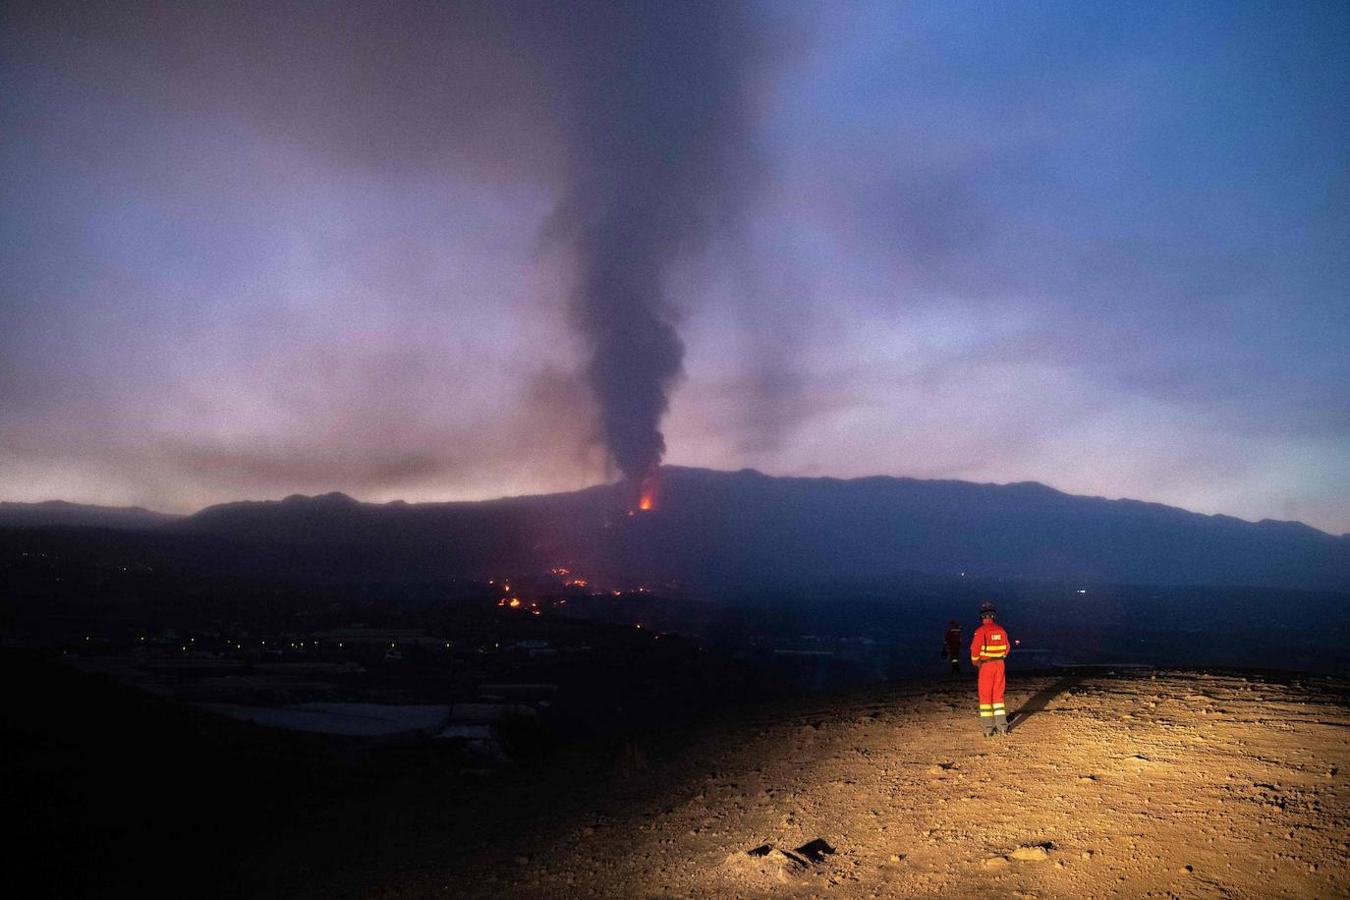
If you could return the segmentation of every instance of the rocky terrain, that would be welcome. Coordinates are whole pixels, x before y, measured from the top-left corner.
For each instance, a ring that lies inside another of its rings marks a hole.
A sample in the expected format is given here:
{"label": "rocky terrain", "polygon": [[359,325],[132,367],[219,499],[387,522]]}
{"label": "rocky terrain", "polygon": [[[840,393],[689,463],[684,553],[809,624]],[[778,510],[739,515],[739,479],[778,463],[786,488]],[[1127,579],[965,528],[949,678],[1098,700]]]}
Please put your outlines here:
{"label": "rocky terrain", "polygon": [[[444,896],[857,897],[1329,897],[1350,895],[1350,716],[1345,679],[1149,670],[1140,668],[1017,676],[1009,688],[1008,706],[1017,711],[1008,737],[985,739],[978,734],[971,677],[882,689],[847,699],[782,705],[724,719],[679,748],[632,748],[610,776],[571,786],[566,798],[525,811],[504,807],[485,814],[481,842],[447,841],[430,828],[378,865],[316,875],[307,887],[329,895],[396,897]],[[493,831],[492,820],[514,818],[518,825]]]}

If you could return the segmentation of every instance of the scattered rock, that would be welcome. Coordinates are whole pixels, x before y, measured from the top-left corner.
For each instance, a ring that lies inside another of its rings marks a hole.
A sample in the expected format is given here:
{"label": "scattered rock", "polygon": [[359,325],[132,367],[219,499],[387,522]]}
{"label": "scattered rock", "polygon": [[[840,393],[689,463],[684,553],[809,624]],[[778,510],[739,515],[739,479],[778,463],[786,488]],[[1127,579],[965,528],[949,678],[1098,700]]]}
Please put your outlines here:
{"label": "scattered rock", "polygon": [[723,871],[741,880],[784,882],[809,874],[813,864],[823,863],[827,857],[836,853],[835,848],[822,838],[817,838],[802,845],[794,850],[782,850],[767,843],[744,852],[731,853],[722,864]]}
{"label": "scattered rock", "polygon": [[1043,861],[1049,858],[1048,850],[1046,845],[1028,845],[1017,848],[1009,855],[1011,859],[1022,861]]}
{"label": "scattered rock", "polygon": [[796,849],[795,853],[814,863],[824,862],[825,858],[836,853],[835,848],[822,838],[817,838],[804,844]]}
{"label": "scattered rock", "polygon": [[723,863],[723,869],[734,876],[759,881],[773,881],[784,883],[803,875],[811,868],[807,860],[789,851],[782,851],[769,844],[765,844],[745,852],[736,852],[729,855]]}

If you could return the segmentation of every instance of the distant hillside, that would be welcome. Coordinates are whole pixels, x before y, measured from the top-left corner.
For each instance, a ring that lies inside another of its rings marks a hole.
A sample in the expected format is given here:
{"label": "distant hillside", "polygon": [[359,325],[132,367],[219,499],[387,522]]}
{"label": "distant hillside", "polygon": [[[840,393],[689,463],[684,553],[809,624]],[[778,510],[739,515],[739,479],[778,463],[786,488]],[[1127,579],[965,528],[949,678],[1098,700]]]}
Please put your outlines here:
{"label": "distant hillside", "polygon": [[107,507],[69,503],[64,501],[55,500],[36,503],[0,502],[0,526],[55,526],[98,527],[136,530],[153,528],[182,517],[153,511],[138,507]]}
{"label": "distant hillside", "polygon": [[673,467],[664,470],[660,504],[654,511],[629,515],[629,488],[615,484],[578,492],[472,503],[366,505],[340,494],[215,506],[167,526],[174,531],[265,542],[359,548],[364,563],[410,573],[480,575],[533,570],[569,563],[604,576],[709,588],[884,578],[910,572],[1164,584],[1236,584],[1324,590],[1350,590],[1350,536],[1333,536],[1301,524],[1203,515],[1159,504],[1074,496],[1034,483],[995,485],[879,477],[848,480],[768,477],[750,470],[733,473]]}

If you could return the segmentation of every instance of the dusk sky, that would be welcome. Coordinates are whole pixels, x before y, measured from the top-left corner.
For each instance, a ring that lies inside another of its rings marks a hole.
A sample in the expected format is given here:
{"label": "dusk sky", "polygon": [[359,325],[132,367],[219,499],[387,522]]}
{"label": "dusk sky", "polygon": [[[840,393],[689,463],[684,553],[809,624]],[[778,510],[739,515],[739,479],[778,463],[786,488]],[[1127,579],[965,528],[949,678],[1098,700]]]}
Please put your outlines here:
{"label": "dusk sky", "polygon": [[[630,367],[656,361],[667,463],[792,475],[891,475],[1001,482],[1036,480],[1073,493],[1144,499],[1246,518],[1296,519],[1335,533],[1350,532],[1350,11],[1347,3],[778,3],[750,4],[7,3],[0,46],[0,500],[65,500],[189,511],[214,502],[341,490],[369,501],[470,499],[571,489],[618,477],[603,385],[632,384]],[[592,284],[632,286],[671,342],[599,372],[595,360],[629,307],[590,304]]]}

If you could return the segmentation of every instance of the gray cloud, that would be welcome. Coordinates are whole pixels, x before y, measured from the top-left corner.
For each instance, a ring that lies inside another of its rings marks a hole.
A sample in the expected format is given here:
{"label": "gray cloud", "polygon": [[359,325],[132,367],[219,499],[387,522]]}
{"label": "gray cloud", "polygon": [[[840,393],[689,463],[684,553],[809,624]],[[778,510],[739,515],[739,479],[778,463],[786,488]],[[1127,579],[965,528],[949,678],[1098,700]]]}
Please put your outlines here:
{"label": "gray cloud", "polygon": [[[1350,435],[1346,405],[1333,398],[1350,388],[1350,368],[1332,346],[1350,337],[1350,317],[1339,298],[1350,272],[1345,254],[1330,252],[1325,235],[1350,228],[1343,155],[1350,131],[1338,97],[1350,87],[1344,39],[1350,38],[1350,18],[1341,10],[1304,8],[1286,17],[1262,8],[1235,7],[1198,19],[1166,5],[1122,19],[1049,5],[978,17],[947,10],[915,9],[891,39],[915,41],[912,54],[884,53],[873,34],[855,34],[846,49],[861,61],[820,94],[831,99],[785,153],[807,203],[829,218],[828,232],[841,237],[824,261],[864,288],[878,306],[948,308],[1021,319],[1027,333],[1040,336],[1042,357],[1122,395],[1141,395],[1178,404],[1221,427],[1265,433]],[[962,338],[996,355],[986,336],[970,334]],[[972,47],[981,47],[980,65],[959,64]]]}
{"label": "gray cloud", "polygon": [[224,5],[123,2],[92,4],[58,1],[8,4],[5,48],[11,64],[60,72],[70,88],[111,95],[128,108],[164,108],[181,113],[212,116],[213,126],[236,134],[250,126],[310,146],[335,161],[384,168],[471,167],[481,176],[497,174],[513,179],[548,174],[557,157],[557,141],[539,138],[554,123],[548,71],[541,70],[557,40],[549,31],[548,3],[517,9],[490,2],[386,3],[245,0]]}
{"label": "gray cloud", "polygon": [[570,22],[579,50],[570,126],[572,182],[550,228],[575,251],[578,281],[573,299],[574,317],[588,343],[587,375],[601,407],[601,429],[613,460],[627,477],[639,480],[657,465],[666,449],[659,425],[669,406],[669,393],[682,374],[683,349],[666,295],[671,265],[683,255],[703,248],[711,229],[737,217],[755,171],[749,149],[750,117],[746,84],[754,57],[753,33],[745,5],[716,2],[674,4],[655,2],[614,6],[581,4],[577,21]]}
{"label": "gray cloud", "polygon": [[[1000,480],[1064,478],[1071,489],[1206,505],[1254,517],[1297,507],[1325,527],[1346,527],[1350,310],[1344,299],[1350,182],[1344,178],[1350,16],[1337,6],[1090,9],[1078,4],[954,6],[496,2],[154,4],[6,3],[0,37],[0,206],[0,492],[179,507],[207,499],[337,488],[377,496],[459,496],[582,486],[604,473],[608,445],[640,472],[668,438],[678,462],[832,473],[953,474]],[[690,380],[664,425],[660,417],[684,366]]]}
{"label": "gray cloud", "polygon": [[616,465],[637,478],[658,462],[665,447],[658,427],[682,370],[683,349],[665,293],[671,262],[703,248],[713,231],[737,219],[756,170],[750,154],[748,88],[767,31],[755,28],[748,4],[639,2],[394,4],[277,2],[232,4],[227,7],[49,4],[16,6],[10,46],[21,66],[50,70],[134,105],[208,116],[244,145],[249,127],[304,147],[333,164],[434,174],[438,167],[494,182],[534,181],[560,196],[548,233],[571,253],[577,282],[572,295],[573,321],[585,338],[587,376],[599,404],[599,431]]}

